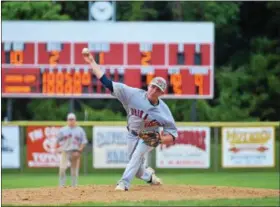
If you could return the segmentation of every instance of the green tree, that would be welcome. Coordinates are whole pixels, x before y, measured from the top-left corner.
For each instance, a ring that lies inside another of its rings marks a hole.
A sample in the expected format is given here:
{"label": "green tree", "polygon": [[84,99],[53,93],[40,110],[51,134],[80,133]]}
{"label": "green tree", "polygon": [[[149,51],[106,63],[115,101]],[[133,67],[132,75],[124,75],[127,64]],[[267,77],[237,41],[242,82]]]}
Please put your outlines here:
{"label": "green tree", "polygon": [[249,48],[251,52],[250,61],[236,69],[230,67],[220,68],[221,72],[216,74],[217,87],[221,90],[219,96],[215,99],[216,105],[211,107],[204,101],[199,102],[198,107],[200,114],[200,118],[204,120],[219,121],[254,120],[275,120],[273,121],[279,120],[280,108],[279,97],[280,99],[280,93],[279,89],[280,85],[280,60],[280,56],[276,54],[275,48],[279,45],[279,41],[273,41],[266,38],[256,38],[251,41],[251,48]]}
{"label": "green tree", "polygon": [[69,16],[64,14],[60,14],[61,9],[61,5],[51,2],[6,2],[2,4],[2,19],[5,20],[68,20]]}
{"label": "green tree", "polygon": [[29,112],[31,112],[32,119],[30,120],[42,120],[57,121],[61,121],[66,120],[66,116],[69,111],[69,102],[66,100],[46,99],[34,99],[28,103],[27,108]]}
{"label": "green tree", "polygon": [[249,65],[249,70],[247,71],[250,76],[250,81],[248,81],[247,86],[248,90],[253,94],[258,97],[258,101],[256,105],[255,109],[252,115],[259,117],[263,120],[279,120],[280,109],[280,105],[279,101],[280,95],[280,57],[279,53],[276,52],[280,46],[280,40],[270,40],[266,38],[257,38],[252,40],[251,47],[251,57]]}
{"label": "green tree", "polygon": [[97,110],[85,104],[82,104],[81,107],[81,113],[83,112],[87,114],[87,120],[90,121],[125,121],[125,116],[123,116],[121,112],[113,112],[112,110],[108,109]]}
{"label": "green tree", "polygon": [[138,1],[133,1],[131,2],[117,2],[117,20],[130,21],[139,21],[152,20],[156,20],[156,19],[158,15],[158,11],[157,11],[151,7],[151,3],[150,2]]}
{"label": "green tree", "polygon": [[211,106],[207,104],[205,100],[200,100],[198,104],[199,117],[203,120],[216,121],[246,121],[252,120],[250,113],[252,112],[257,101],[255,96],[248,91],[243,88],[245,83],[247,82],[250,77],[246,71],[248,69],[242,66],[239,68],[234,70],[230,67],[220,68],[221,72],[216,74],[217,87],[220,88],[220,92],[219,96],[215,100],[215,106]]}
{"label": "green tree", "polygon": [[88,19],[88,1],[58,1],[57,4],[61,5],[61,9],[60,13],[67,14],[73,20],[83,21],[87,21]]}

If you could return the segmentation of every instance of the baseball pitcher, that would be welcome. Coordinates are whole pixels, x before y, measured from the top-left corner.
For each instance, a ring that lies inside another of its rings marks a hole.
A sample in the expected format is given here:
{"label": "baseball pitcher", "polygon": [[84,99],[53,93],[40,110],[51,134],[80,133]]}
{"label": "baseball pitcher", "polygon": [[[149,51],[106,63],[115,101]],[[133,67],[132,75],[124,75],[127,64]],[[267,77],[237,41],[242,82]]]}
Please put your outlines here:
{"label": "baseball pitcher", "polygon": [[115,190],[126,191],[130,188],[131,182],[135,176],[151,184],[158,185],[162,184],[161,180],[155,175],[155,171],[150,167],[146,167],[144,164],[144,159],[146,154],[162,143],[165,144],[169,144],[175,140],[178,135],[174,119],[168,107],[159,97],[159,96],[163,95],[167,85],[165,80],[161,77],[155,77],[148,86],[148,91],[127,86],[127,85],[109,80],[100,68],[87,48],[84,48],[82,52],[84,59],[92,68],[93,72],[106,88],[108,88],[112,93],[123,105],[127,113],[128,121],[127,127],[128,131],[127,140],[128,138],[128,147],[129,161],[123,174],[121,179],[118,182]]}
{"label": "baseball pitcher", "polygon": [[67,126],[62,127],[59,131],[58,135],[57,136],[57,142],[60,146],[57,152],[61,152],[60,164],[59,169],[59,185],[61,186],[65,186],[66,178],[66,171],[68,167],[68,163],[70,162],[71,174],[72,182],[72,186],[77,186],[79,172],[80,164],[80,160],[81,154],[84,148],[88,142],[85,131],[81,127],[77,126],[75,114],[71,113],[69,113],[67,117]]}

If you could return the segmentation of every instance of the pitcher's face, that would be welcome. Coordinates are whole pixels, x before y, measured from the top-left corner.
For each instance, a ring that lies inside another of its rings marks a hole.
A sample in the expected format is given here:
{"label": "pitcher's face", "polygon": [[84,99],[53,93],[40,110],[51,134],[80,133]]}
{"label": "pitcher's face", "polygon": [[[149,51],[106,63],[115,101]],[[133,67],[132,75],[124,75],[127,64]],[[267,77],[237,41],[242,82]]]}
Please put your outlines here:
{"label": "pitcher's face", "polygon": [[162,92],[160,88],[154,85],[150,85],[149,84],[147,93],[148,99],[152,99],[152,100],[156,99],[160,96],[164,94],[164,92]]}

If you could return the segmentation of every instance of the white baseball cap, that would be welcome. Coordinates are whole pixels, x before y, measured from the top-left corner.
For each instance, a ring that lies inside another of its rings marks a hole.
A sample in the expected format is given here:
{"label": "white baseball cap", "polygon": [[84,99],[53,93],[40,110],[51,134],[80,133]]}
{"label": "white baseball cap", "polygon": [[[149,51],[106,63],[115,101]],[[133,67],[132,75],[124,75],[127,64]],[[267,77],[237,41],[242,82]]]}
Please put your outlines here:
{"label": "white baseball cap", "polygon": [[166,80],[164,78],[160,77],[155,77],[155,79],[154,77],[150,83],[152,85],[154,85],[161,89],[162,92],[164,92],[167,86]]}
{"label": "white baseball cap", "polygon": [[67,116],[67,120],[71,119],[75,119],[76,121],[76,115],[73,113],[69,113]]}

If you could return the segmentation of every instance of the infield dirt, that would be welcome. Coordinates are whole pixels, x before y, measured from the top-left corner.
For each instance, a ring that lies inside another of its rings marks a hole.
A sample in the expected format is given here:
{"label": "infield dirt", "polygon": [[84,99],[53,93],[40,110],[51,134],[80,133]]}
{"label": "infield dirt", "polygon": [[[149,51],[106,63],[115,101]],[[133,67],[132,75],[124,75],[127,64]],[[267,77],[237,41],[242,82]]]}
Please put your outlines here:
{"label": "infield dirt", "polygon": [[225,198],[229,199],[240,198],[251,198],[274,197],[279,197],[280,193],[280,190],[251,188],[230,187],[208,186],[186,185],[164,185],[160,186],[138,185],[132,186],[130,190],[125,192],[114,191],[115,185],[85,185],[87,186],[71,187],[33,188],[23,189],[25,188],[15,189],[8,189],[2,190],[2,204],[41,205],[49,204],[51,205],[62,204],[90,202],[104,202],[127,201],[133,201],[156,200],[162,201],[173,200],[191,200],[220,199]]}

